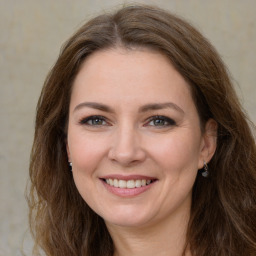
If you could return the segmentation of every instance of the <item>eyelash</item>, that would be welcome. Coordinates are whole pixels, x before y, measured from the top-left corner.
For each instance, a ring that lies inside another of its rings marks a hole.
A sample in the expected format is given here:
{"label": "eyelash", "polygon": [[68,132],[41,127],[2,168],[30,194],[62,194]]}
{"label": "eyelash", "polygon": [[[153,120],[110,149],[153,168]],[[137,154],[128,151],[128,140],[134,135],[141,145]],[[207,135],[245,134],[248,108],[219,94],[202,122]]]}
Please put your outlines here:
{"label": "eyelash", "polygon": [[[157,115],[158,116],[154,116],[150,118],[146,124],[147,125],[158,127],[160,127],[175,126],[176,124],[176,122],[172,119],[165,116]],[[159,121],[159,120],[164,122],[164,124],[163,125],[159,124],[161,125],[156,125],[156,123],[153,124],[155,125],[150,125],[151,122]]]}
{"label": "eyelash", "polygon": [[[149,118],[144,126],[151,126],[160,127],[175,126],[176,124],[176,122],[172,119],[165,116],[157,115]],[[95,116],[90,116],[82,119],[78,122],[82,125],[95,126],[102,126],[109,125],[109,124],[104,116],[97,115],[93,115]],[[94,121],[99,121],[102,123],[98,124],[93,124]],[[157,122],[155,121],[159,121],[164,123],[159,123],[149,124],[152,122]],[[105,124],[102,124],[103,123]]]}
{"label": "eyelash", "polygon": [[[79,122],[81,125],[98,126],[102,126],[107,124],[107,122],[105,117],[103,116],[97,115],[93,115],[95,116],[90,116],[86,118],[81,119]],[[106,123],[106,124],[93,124],[92,122],[97,120],[98,120],[99,120]],[[90,122],[92,123],[89,123]]]}

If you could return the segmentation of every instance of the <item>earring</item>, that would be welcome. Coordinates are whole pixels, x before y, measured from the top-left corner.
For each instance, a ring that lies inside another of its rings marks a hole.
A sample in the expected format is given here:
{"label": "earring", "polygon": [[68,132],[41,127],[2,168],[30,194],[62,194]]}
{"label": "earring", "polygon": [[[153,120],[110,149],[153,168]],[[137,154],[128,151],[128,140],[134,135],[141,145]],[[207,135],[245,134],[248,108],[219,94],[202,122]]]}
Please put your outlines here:
{"label": "earring", "polygon": [[70,170],[71,172],[72,170],[72,162],[69,162]]}
{"label": "earring", "polygon": [[206,178],[207,177],[209,176],[208,166],[206,162],[204,160],[204,167],[203,165],[204,170],[201,174],[202,176]]}

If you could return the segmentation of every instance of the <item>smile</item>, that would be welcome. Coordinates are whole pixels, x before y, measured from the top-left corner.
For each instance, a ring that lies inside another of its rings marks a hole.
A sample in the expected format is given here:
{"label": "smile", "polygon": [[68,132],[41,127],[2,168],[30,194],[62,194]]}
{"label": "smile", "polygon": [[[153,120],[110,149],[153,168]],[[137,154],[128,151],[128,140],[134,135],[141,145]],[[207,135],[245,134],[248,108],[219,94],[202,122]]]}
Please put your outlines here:
{"label": "smile", "polygon": [[123,188],[130,189],[143,187],[148,185],[155,181],[153,180],[147,179],[149,180],[143,179],[129,180],[115,179],[114,179],[109,178],[104,180],[107,184],[113,187],[119,188]]}
{"label": "smile", "polygon": [[128,197],[128,198],[132,197],[137,196],[151,189],[154,184],[159,180],[154,177],[145,176],[139,175],[130,175],[126,176],[115,174],[117,175],[110,175],[103,177],[100,178],[104,186],[108,191],[117,196],[122,197]]}

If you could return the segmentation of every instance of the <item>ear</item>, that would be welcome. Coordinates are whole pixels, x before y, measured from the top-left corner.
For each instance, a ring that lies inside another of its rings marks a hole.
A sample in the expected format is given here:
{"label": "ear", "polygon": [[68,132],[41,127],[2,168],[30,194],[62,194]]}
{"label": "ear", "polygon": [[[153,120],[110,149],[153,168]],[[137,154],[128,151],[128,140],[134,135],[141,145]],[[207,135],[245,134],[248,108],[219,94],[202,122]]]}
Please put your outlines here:
{"label": "ear", "polygon": [[73,162],[71,160],[69,147],[67,138],[66,141],[66,149],[69,163],[70,162]]}
{"label": "ear", "polygon": [[217,130],[218,126],[216,121],[214,119],[210,119],[206,122],[204,132],[201,144],[200,155],[199,159],[198,168],[199,169],[203,168],[204,164],[204,160],[207,164],[210,161],[214,154],[217,146]]}

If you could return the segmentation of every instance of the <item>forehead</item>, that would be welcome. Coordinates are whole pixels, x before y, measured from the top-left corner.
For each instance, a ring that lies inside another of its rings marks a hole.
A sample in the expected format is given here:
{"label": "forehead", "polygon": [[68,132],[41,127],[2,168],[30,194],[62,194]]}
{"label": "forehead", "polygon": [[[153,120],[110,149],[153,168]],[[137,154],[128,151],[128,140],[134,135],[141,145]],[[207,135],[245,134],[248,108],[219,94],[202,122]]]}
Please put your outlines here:
{"label": "forehead", "polygon": [[114,49],[101,50],[94,53],[87,58],[82,65],[74,81],[71,100],[81,101],[85,100],[109,101],[121,101],[128,104],[136,100],[146,103],[160,100],[164,101],[173,100],[182,102],[191,101],[190,86],[173,66],[168,58],[164,55],[154,50],[150,50],[145,48],[135,49],[116,48]]}

